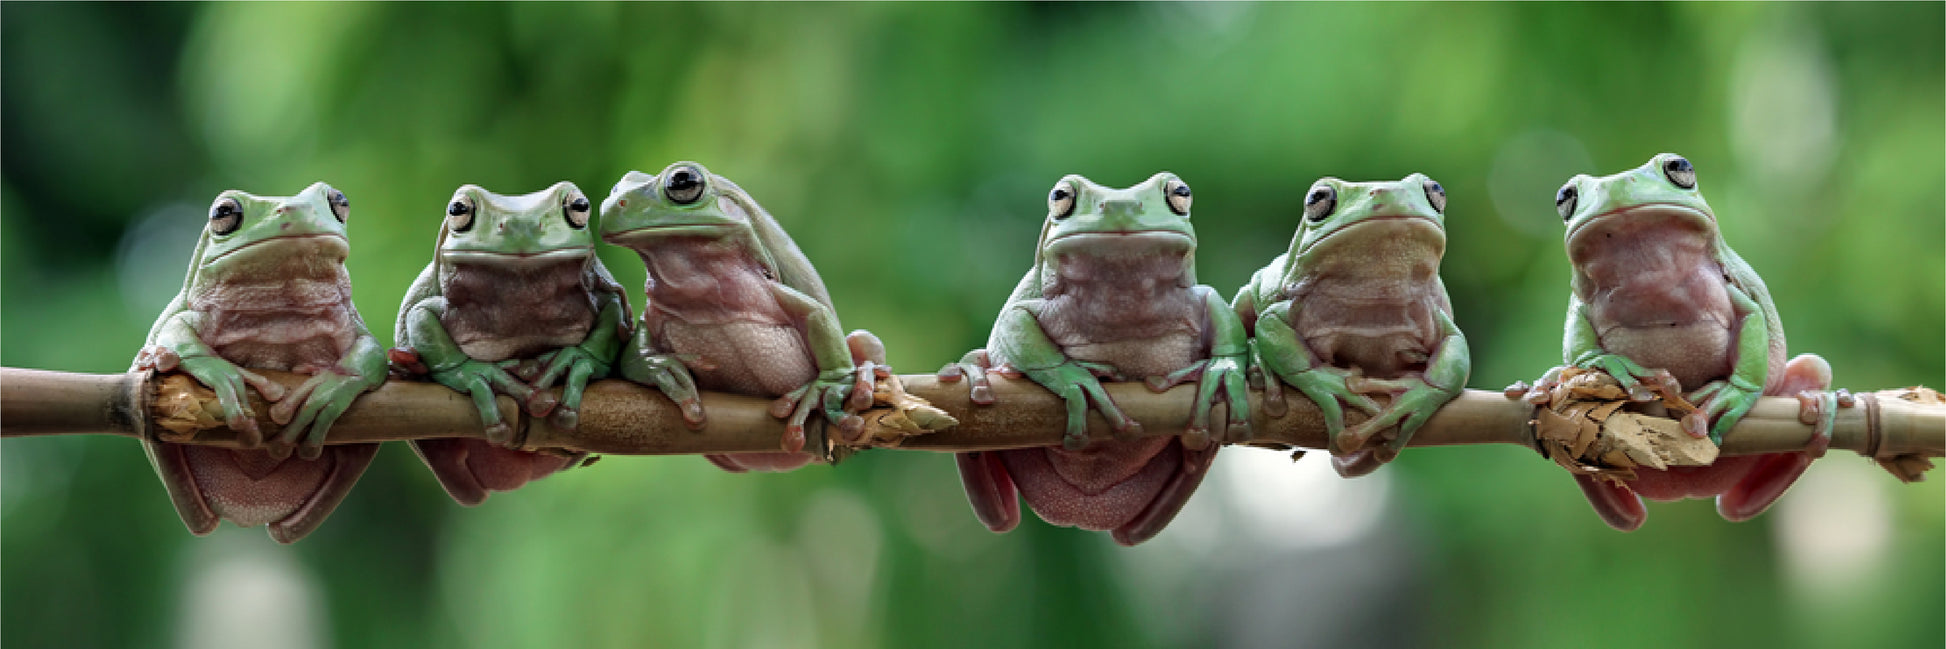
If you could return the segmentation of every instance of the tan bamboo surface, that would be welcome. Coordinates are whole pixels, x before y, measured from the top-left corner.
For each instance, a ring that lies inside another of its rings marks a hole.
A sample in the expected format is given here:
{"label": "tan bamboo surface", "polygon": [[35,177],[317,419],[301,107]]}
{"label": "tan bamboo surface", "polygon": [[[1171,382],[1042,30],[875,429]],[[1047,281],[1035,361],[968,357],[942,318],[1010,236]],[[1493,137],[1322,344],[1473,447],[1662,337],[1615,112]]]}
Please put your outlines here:
{"label": "tan bamboo surface", "polygon": [[[184,374],[87,374],[0,367],[0,436],[102,434],[138,437],[161,435],[169,441],[235,447],[237,436],[216,417],[214,394]],[[576,430],[564,430],[548,419],[524,415],[509,396],[497,398],[502,412],[526,448],[559,447],[606,454],[661,455],[764,451],[778,448],[784,424],[769,414],[770,400],[708,392],[701,395],[709,421],[700,431],[686,428],[673,403],[654,389],[619,380],[602,380],[588,386]],[[865,445],[943,452],[1006,449],[1053,445],[1061,441],[1066,411],[1058,397],[1028,380],[991,376],[996,406],[972,405],[965,383],[943,383],[931,375],[899,376],[910,393],[930,401],[960,421],[957,427],[903,439],[880,420],[891,411],[879,408],[865,413],[868,439],[893,440]],[[435,383],[393,380],[360,398],[331,429],[329,443],[357,443],[444,437],[484,437],[477,413],[467,398]],[[1899,397],[1904,391],[1890,390],[1860,397],[1857,406],[1838,411],[1831,447],[1881,459],[1903,456],[1938,457],[1946,453],[1946,405],[1917,403]],[[1532,406],[1494,391],[1468,390],[1433,417],[1410,442],[1412,447],[1497,443],[1533,447]],[[1767,396],[1725,437],[1722,453],[1735,455],[1798,450],[1812,438],[1813,428],[1799,421],[1797,399]],[[1143,428],[1133,435],[1163,435],[1181,431],[1189,416],[1194,383],[1155,394],[1139,383],[1108,383],[1108,394]],[[1270,418],[1261,407],[1262,392],[1252,391],[1254,445],[1321,449],[1326,438],[1318,409],[1294,390],[1285,390],[1286,415]],[[282,427],[269,419],[267,404],[251,393],[261,429],[269,433]],[[1114,435],[1104,419],[1090,411],[1090,434],[1101,439]],[[289,387],[302,382],[303,375],[263,372]]]}

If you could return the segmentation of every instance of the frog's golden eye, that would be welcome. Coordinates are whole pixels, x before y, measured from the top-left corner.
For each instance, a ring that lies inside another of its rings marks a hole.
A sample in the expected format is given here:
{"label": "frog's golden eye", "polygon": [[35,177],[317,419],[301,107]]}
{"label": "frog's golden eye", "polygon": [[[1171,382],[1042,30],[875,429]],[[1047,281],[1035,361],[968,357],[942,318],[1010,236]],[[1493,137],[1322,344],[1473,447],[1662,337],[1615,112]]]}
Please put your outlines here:
{"label": "frog's golden eye", "polygon": [[585,197],[576,195],[564,204],[565,218],[570,226],[576,229],[581,229],[586,227],[589,221],[591,206],[589,202]]}
{"label": "frog's golden eye", "polygon": [[670,171],[664,183],[664,194],[674,203],[685,205],[693,203],[700,199],[705,187],[703,176],[699,171],[691,167],[683,166]]}
{"label": "frog's golden eye", "polygon": [[210,223],[208,227],[211,233],[217,235],[224,235],[235,231],[240,227],[243,211],[241,204],[233,197],[221,197],[211,205],[209,215]]}
{"label": "frog's golden eye", "polygon": [[1683,157],[1673,156],[1663,163],[1663,171],[1668,180],[1680,188],[1686,190],[1696,188],[1696,173],[1691,163]]}
{"label": "frog's golden eye", "polygon": [[451,232],[465,232],[473,226],[476,209],[471,198],[464,196],[456,196],[447,207],[446,225]]}
{"label": "frog's golden eye", "polygon": [[340,223],[344,223],[348,221],[350,205],[348,198],[343,192],[333,189],[328,196],[327,200],[330,205],[334,215]]}
{"label": "frog's golden eye", "polygon": [[1335,209],[1337,201],[1337,193],[1335,187],[1327,183],[1321,182],[1312,187],[1306,196],[1304,203],[1304,214],[1306,219],[1311,222],[1321,222],[1331,214]]}
{"label": "frog's golden eye", "polygon": [[1068,218],[1074,211],[1076,199],[1075,193],[1066,181],[1056,185],[1050,192],[1048,196],[1049,213],[1050,217],[1058,220]]}
{"label": "frog's golden eye", "polygon": [[1429,202],[1436,212],[1443,215],[1445,209],[1447,204],[1447,195],[1441,184],[1428,178],[1423,184],[1424,191]]}
{"label": "frog's golden eye", "polygon": [[1574,185],[1571,183],[1559,189],[1555,199],[1557,213],[1566,221],[1571,218],[1577,206],[1578,198],[1578,192]]}
{"label": "frog's golden eye", "polygon": [[1165,196],[1169,207],[1176,215],[1188,216],[1192,201],[1192,192],[1188,185],[1179,179],[1171,179],[1165,186]]}

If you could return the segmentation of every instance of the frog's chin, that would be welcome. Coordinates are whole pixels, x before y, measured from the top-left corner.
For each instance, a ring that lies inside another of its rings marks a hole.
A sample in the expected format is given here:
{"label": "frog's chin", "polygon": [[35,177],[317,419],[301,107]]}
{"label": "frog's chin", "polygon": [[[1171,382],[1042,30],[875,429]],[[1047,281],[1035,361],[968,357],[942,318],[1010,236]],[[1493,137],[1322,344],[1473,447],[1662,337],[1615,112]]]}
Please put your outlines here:
{"label": "frog's chin", "polygon": [[1584,218],[1569,227],[1565,238],[1568,255],[1572,264],[1580,266],[1595,255],[1614,252],[1604,243],[1620,237],[1623,242],[1645,242],[1674,237],[1697,237],[1711,242],[1718,236],[1714,218],[1706,212],[1689,206],[1671,203],[1649,203],[1618,208]]}
{"label": "frog's chin", "polygon": [[[1444,228],[1430,217],[1418,215],[1376,215],[1335,229],[1301,247],[1296,256],[1310,258],[1332,258],[1330,251],[1335,248],[1352,248],[1362,252],[1371,250],[1367,245],[1375,242],[1414,243],[1429,247],[1426,257],[1437,260],[1442,256],[1446,240]],[[1366,255],[1358,254],[1350,258],[1362,260]]]}
{"label": "frog's chin", "polygon": [[583,260],[589,257],[593,251],[592,246],[578,246],[574,247],[534,252],[512,252],[456,249],[442,250],[439,254],[442,261],[451,264],[476,264],[498,266],[537,266],[565,262]]}
{"label": "frog's chin", "polygon": [[628,247],[651,244],[660,241],[674,238],[687,237],[718,238],[732,235],[746,228],[739,222],[717,222],[715,223],[689,223],[654,225],[607,233],[602,234],[603,240],[613,244]]}
{"label": "frog's chin", "polygon": [[217,255],[203,259],[202,264],[206,266],[246,250],[256,253],[284,253],[278,256],[329,257],[341,261],[348,256],[349,248],[348,241],[343,235],[325,232],[281,235],[256,240],[224,251]]}
{"label": "frog's chin", "polygon": [[1178,230],[1144,230],[1140,231],[1109,231],[1081,232],[1059,236],[1049,240],[1043,248],[1050,257],[1078,253],[1100,257],[1122,257],[1151,256],[1159,254],[1185,255],[1195,248],[1195,239],[1191,236]]}

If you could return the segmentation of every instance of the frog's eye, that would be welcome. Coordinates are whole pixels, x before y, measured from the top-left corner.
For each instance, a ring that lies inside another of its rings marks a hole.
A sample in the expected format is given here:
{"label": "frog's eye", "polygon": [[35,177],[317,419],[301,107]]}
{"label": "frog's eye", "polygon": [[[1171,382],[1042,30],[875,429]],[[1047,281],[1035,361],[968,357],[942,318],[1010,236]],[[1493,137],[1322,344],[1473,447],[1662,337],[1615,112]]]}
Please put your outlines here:
{"label": "frog's eye", "polygon": [[1053,187],[1048,196],[1049,213],[1050,217],[1058,220],[1067,218],[1073,213],[1075,206],[1075,193],[1065,181]]}
{"label": "frog's eye", "polygon": [[1165,186],[1165,196],[1169,207],[1176,215],[1188,216],[1192,201],[1192,192],[1188,185],[1179,179],[1171,179]]}
{"label": "frog's eye", "polygon": [[1429,179],[1423,182],[1424,191],[1428,200],[1436,212],[1443,215],[1445,209],[1447,204],[1447,195],[1441,184],[1435,181]]}
{"label": "frog's eye", "polygon": [[569,225],[576,229],[585,228],[589,222],[591,205],[584,196],[575,196],[564,204],[565,217]]}
{"label": "frog's eye", "polygon": [[209,215],[210,223],[208,227],[211,233],[217,235],[224,235],[236,231],[240,225],[243,213],[242,205],[233,197],[221,197],[211,205]]}
{"label": "frog's eye", "polygon": [[1311,222],[1321,222],[1335,210],[1337,199],[1337,192],[1332,185],[1325,183],[1318,183],[1307,193],[1304,203],[1304,217]]}
{"label": "frog's eye", "polygon": [[459,196],[454,198],[447,208],[446,225],[451,232],[464,232],[470,229],[474,223],[474,217],[476,210],[471,198],[463,196]]}
{"label": "frog's eye", "polygon": [[1665,176],[1674,184],[1680,188],[1687,190],[1696,188],[1696,173],[1691,163],[1683,157],[1675,156],[1664,162],[1663,169]]}
{"label": "frog's eye", "polygon": [[343,192],[333,189],[327,199],[330,205],[334,215],[340,223],[344,223],[348,221],[350,204],[347,196]]}
{"label": "frog's eye", "polygon": [[1557,212],[1565,221],[1571,218],[1577,206],[1578,192],[1571,182],[1558,190],[1555,200]]}
{"label": "frog's eye", "polygon": [[671,170],[664,182],[664,191],[667,197],[674,203],[686,205],[696,202],[701,196],[704,190],[704,182],[702,174],[692,167],[684,166]]}

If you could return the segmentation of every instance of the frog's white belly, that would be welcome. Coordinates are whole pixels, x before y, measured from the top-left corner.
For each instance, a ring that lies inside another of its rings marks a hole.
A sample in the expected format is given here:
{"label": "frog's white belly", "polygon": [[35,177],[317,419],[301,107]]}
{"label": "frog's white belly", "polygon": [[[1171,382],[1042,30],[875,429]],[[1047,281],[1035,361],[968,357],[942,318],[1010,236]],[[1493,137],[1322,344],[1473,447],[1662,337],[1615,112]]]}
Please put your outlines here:
{"label": "frog's white belly", "polygon": [[1129,339],[1101,342],[1085,342],[1067,346],[1062,349],[1070,358],[1083,361],[1110,363],[1129,380],[1164,375],[1185,368],[1201,358],[1200,352],[1203,346],[1199,336],[1191,332],[1177,332],[1155,337]]}
{"label": "frog's white belly", "polygon": [[818,375],[806,338],[797,329],[789,325],[751,322],[732,322],[697,324],[678,319],[663,319],[655,333],[655,348],[679,354],[693,354],[701,358],[688,364],[700,388],[755,396],[776,397],[805,385]]}

